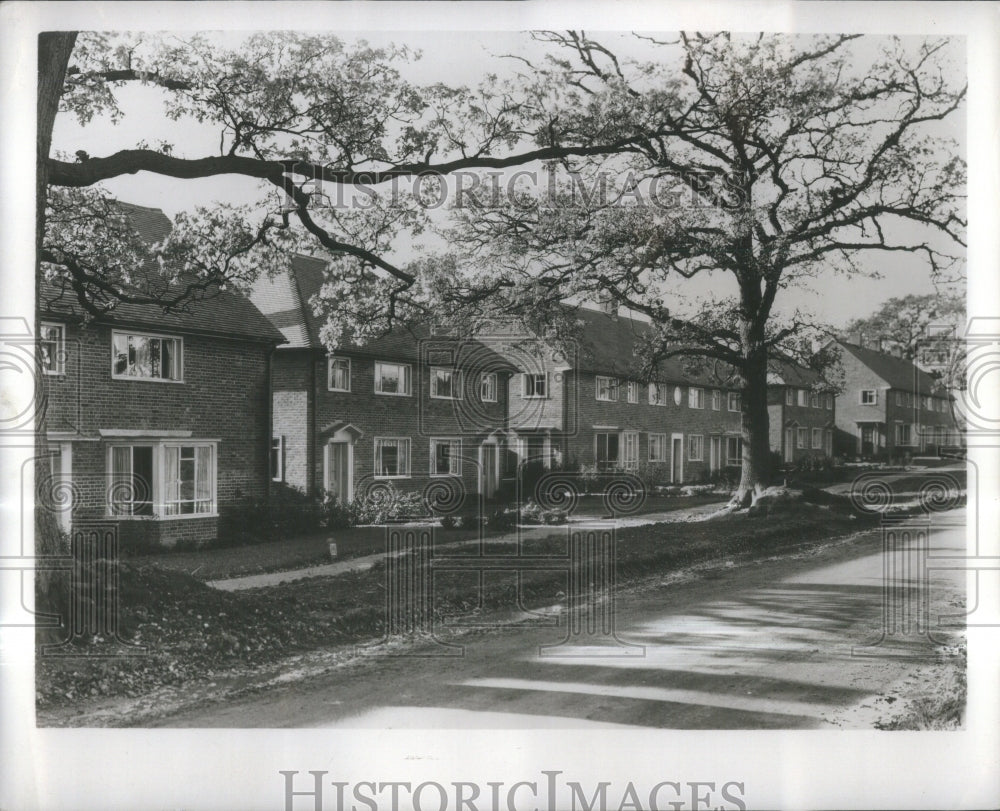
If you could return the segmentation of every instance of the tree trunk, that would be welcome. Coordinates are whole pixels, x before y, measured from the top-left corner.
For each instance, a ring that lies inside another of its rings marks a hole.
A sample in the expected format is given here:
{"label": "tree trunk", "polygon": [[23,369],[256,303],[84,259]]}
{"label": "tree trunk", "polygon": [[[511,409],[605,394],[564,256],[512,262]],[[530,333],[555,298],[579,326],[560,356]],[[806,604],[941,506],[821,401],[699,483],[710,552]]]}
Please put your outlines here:
{"label": "tree trunk", "polygon": [[741,401],[742,470],[740,482],[731,502],[734,506],[747,507],[762,491],[769,481],[771,463],[769,433],[769,418],[767,404],[767,358],[766,349],[760,347],[752,349],[740,372]]}
{"label": "tree trunk", "polygon": [[36,150],[36,255],[40,252],[44,233],[46,193],[48,182],[47,163],[50,151],[53,126],[62,94],[67,66],[77,37],[76,32],[44,32],[38,36],[38,84]]}

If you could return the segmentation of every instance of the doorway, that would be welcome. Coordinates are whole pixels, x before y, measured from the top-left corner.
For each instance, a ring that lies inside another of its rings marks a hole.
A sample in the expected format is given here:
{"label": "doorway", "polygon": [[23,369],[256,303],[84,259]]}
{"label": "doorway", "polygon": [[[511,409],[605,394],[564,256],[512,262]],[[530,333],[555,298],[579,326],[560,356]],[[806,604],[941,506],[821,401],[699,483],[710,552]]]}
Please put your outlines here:
{"label": "doorway", "polygon": [[325,470],[325,491],[334,494],[339,505],[350,503],[353,490],[352,473],[352,444],[344,441],[336,441],[328,443],[327,448]]}

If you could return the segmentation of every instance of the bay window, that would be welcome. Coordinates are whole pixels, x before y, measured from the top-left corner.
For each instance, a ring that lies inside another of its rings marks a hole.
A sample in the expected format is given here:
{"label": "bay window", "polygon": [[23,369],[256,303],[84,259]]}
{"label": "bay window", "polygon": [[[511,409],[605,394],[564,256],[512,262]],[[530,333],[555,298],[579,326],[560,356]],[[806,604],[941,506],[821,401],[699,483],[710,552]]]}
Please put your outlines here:
{"label": "bay window", "polygon": [[112,445],[109,450],[109,468],[108,511],[111,516],[157,516],[165,518],[195,515],[206,516],[216,514],[216,444],[212,442],[162,442]]}

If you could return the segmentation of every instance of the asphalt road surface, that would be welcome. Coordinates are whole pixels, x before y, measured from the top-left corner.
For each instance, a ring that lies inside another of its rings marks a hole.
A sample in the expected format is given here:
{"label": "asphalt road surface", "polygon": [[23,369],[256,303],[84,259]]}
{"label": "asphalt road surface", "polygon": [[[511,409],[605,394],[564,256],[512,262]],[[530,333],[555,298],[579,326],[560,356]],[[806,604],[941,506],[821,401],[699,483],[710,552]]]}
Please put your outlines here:
{"label": "asphalt road surface", "polygon": [[[964,572],[933,567],[935,558],[963,553],[965,509],[935,515],[925,557],[913,530],[899,552],[883,554],[883,533],[875,531],[798,556],[697,572],[691,578],[657,583],[617,595],[615,616],[618,644],[601,635],[587,645],[559,644],[567,635],[567,622],[555,625],[555,614],[497,628],[441,634],[456,649],[426,644],[396,649],[396,653],[421,655],[362,655],[299,678],[288,672],[269,687],[235,698],[205,696],[199,705],[137,723],[143,726],[300,728],[533,728],[650,727],[683,729],[812,728],[869,728],[905,711],[911,702],[945,689],[959,665],[960,627],[940,628],[941,615],[964,616]],[[919,586],[926,564],[928,588]]]}

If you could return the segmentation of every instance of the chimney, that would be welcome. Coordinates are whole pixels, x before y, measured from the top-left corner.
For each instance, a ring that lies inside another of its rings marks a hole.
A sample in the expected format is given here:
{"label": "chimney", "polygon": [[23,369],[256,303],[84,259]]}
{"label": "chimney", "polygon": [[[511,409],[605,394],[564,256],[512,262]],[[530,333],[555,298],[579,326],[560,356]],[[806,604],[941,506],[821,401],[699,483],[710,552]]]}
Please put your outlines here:
{"label": "chimney", "polygon": [[602,291],[598,297],[597,303],[601,312],[616,317],[619,313],[619,306],[617,300],[609,293]]}

